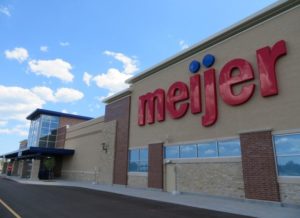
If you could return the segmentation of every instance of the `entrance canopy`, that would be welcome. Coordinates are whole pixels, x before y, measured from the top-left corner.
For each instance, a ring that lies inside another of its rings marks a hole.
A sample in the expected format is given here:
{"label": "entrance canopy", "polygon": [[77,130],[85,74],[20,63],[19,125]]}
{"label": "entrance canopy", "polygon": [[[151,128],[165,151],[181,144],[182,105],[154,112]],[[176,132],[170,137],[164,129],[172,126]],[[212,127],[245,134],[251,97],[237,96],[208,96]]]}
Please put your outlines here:
{"label": "entrance canopy", "polygon": [[2,155],[1,156],[1,157],[6,158],[23,158],[41,156],[45,155],[58,156],[64,156],[73,155],[75,151],[76,150],[70,149],[54,148],[36,147],[27,147],[29,148],[22,149],[9,153]]}

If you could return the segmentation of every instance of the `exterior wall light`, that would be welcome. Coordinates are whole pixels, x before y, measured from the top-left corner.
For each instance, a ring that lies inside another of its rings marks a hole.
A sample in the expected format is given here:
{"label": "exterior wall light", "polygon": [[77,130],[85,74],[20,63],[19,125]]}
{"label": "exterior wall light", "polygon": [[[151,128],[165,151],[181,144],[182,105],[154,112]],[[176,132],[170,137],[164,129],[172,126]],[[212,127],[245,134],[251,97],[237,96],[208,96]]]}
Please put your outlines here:
{"label": "exterior wall light", "polygon": [[102,150],[105,151],[106,154],[108,151],[109,144],[108,144],[104,142],[101,143],[102,147]]}

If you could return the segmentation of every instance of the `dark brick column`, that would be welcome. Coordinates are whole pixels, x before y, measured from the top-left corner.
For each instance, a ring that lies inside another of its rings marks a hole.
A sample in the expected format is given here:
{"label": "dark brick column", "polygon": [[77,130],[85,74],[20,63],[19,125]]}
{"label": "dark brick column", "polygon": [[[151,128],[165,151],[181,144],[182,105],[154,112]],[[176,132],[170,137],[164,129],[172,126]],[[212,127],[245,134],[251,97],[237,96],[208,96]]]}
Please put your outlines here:
{"label": "dark brick column", "polygon": [[129,137],[130,105],[130,101],[131,97],[127,96],[119,100],[106,105],[105,112],[105,122],[115,120],[117,121],[116,138],[115,151],[114,164],[113,183],[116,184],[127,185],[127,177],[128,157]]}
{"label": "dark brick column", "polygon": [[148,179],[148,187],[152,188],[163,189],[163,143],[158,143],[154,144],[150,144],[148,147],[149,151],[149,160]]}
{"label": "dark brick column", "polygon": [[64,126],[57,129],[57,134],[55,146],[57,148],[64,148],[65,144],[66,136],[66,126]]}
{"label": "dark brick column", "polygon": [[245,192],[245,197],[251,199],[255,199],[273,201],[280,201],[279,186],[278,186],[276,170],[271,131],[261,131],[257,132],[241,133],[240,136],[241,145],[242,161],[243,173]]}

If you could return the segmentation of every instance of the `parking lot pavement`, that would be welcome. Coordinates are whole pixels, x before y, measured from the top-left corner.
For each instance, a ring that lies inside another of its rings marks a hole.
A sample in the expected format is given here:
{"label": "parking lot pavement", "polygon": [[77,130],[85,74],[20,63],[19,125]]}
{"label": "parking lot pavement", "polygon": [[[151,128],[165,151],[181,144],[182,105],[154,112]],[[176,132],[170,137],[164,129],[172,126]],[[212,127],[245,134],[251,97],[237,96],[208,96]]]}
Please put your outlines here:
{"label": "parking lot pavement", "polygon": [[[0,196],[13,210],[23,218],[58,217],[86,218],[91,217],[117,217],[132,218],[136,217],[149,218],[163,218],[170,217],[175,218],[198,217],[216,218],[219,217],[242,218],[247,216],[239,215],[198,208],[179,205],[144,199],[106,192],[74,187],[48,186],[26,185],[2,178],[0,178]],[[10,217],[5,209],[0,208],[0,217]]]}
{"label": "parking lot pavement", "polygon": [[60,186],[71,187],[78,187],[112,193],[152,200],[186,206],[217,211],[254,217],[271,218],[299,218],[300,210],[300,205],[283,205],[279,202],[260,201],[256,200],[242,199],[233,199],[229,198],[187,193],[182,193],[174,195],[170,193],[156,190],[148,189],[134,188],[126,186],[97,184],[90,181],[81,181],[59,180],[53,180],[49,181],[21,179],[20,177],[5,176],[1,173],[0,178],[6,178],[17,182],[23,184]]}

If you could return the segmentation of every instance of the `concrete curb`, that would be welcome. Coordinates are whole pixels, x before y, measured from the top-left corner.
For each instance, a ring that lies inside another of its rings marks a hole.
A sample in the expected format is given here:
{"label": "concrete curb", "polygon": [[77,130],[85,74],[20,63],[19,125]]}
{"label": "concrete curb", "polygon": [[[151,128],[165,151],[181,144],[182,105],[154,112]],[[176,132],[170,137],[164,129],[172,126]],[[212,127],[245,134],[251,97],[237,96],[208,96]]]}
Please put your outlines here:
{"label": "concrete curb", "polygon": [[92,184],[92,182],[68,181],[64,180],[46,181],[22,179],[4,175],[0,175],[0,177],[8,179],[22,184],[39,185],[74,187],[90,189],[135,197],[169,203],[177,204],[187,206],[218,211],[255,217],[274,218],[298,218],[300,213],[300,206],[296,205],[295,207],[286,207],[280,203],[253,201],[255,200],[234,199],[212,196],[203,196],[198,194],[182,193],[175,195],[166,192],[154,190],[131,188],[132,187],[114,185]]}

